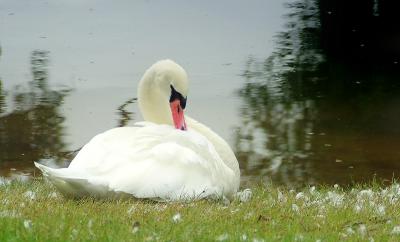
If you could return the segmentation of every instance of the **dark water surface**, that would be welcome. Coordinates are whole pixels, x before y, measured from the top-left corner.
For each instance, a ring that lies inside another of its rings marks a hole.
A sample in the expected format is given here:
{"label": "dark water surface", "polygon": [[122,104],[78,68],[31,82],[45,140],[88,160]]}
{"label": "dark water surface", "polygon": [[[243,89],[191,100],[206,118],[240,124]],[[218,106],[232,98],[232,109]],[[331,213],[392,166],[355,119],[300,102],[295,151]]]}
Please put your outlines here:
{"label": "dark water surface", "polygon": [[389,181],[400,176],[400,39],[395,2],[375,0],[354,2],[320,0],[286,1],[229,1],[190,3],[184,1],[162,2],[144,1],[109,3],[105,1],[78,1],[38,2],[9,0],[0,5],[0,176],[27,179],[34,174],[33,161],[53,161],[66,167],[78,150],[96,134],[113,127],[130,125],[142,119],[135,100],[137,83],[146,68],[159,59],[170,58],[181,64],[188,72],[191,82],[187,113],[212,128],[231,144],[240,162],[243,184],[264,181],[296,186],[315,183],[344,184],[381,179]]}

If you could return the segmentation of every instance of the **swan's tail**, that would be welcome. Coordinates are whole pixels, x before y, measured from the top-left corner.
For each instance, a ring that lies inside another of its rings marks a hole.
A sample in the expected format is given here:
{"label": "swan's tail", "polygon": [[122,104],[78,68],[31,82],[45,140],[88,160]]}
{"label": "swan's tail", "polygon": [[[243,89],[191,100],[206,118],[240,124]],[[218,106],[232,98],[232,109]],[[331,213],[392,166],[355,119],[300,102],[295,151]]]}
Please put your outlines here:
{"label": "swan's tail", "polygon": [[108,186],[90,181],[94,179],[89,179],[89,177],[82,173],[79,174],[70,169],[66,168],[51,168],[41,164],[35,162],[35,166],[40,169],[44,177],[46,177],[65,197],[80,198],[84,197],[109,198],[113,193],[115,196],[119,196],[123,195],[109,190]]}

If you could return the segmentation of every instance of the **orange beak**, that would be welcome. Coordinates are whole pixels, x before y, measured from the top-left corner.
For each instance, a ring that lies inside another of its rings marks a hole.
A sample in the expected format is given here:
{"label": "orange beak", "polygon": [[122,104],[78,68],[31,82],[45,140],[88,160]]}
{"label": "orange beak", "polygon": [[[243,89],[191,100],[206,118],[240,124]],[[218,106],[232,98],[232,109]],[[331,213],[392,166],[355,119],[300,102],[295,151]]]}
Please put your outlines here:
{"label": "orange beak", "polygon": [[170,106],[172,114],[174,125],[176,129],[185,130],[187,130],[187,128],[184,117],[184,111],[181,106],[180,100],[178,99],[173,100],[175,101],[170,102]]}

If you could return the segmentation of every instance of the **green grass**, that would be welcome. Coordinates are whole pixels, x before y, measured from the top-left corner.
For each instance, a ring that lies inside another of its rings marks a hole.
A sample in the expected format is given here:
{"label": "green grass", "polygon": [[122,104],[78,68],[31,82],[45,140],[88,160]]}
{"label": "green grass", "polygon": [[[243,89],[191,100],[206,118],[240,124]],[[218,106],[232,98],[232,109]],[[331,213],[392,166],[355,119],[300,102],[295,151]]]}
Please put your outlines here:
{"label": "green grass", "polygon": [[[297,191],[291,191],[285,187],[259,186],[252,189],[253,195],[249,201],[241,202],[237,199],[228,205],[221,202],[201,201],[186,203],[160,203],[148,201],[124,200],[101,201],[92,199],[78,200],[65,199],[48,183],[40,179],[29,182],[16,182],[0,185],[0,241],[205,241],[302,241],[337,241],[345,239],[351,241],[368,241],[372,238],[376,241],[400,241],[400,216],[400,186],[396,184],[385,188],[375,184],[347,188],[319,187],[315,189],[307,187]],[[180,219],[172,219],[180,215]]]}

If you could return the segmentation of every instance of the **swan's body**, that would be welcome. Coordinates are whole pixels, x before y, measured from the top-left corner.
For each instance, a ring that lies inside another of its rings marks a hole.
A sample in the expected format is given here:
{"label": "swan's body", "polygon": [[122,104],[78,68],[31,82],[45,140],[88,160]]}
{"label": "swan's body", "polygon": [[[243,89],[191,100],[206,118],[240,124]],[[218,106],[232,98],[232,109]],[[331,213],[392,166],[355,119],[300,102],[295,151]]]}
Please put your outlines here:
{"label": "swan's body", "polygon": [[[166,60],[157,62],[143,76],[138,89],[139,106],[146,122],[137,123],[134,127],[115,128],[98,135],[85,145],[67,168],[55,169],[36,163],[35,164],[52,183],[65,195],[75,197],[91,196],[100,197],[109,197],[121,194],[127,194],[137,198],[145,198],[159,200],[171,200],[194,199],[224,196],[230,198],[237,192],[239,186],[240,174],[237,160],[229,146],[223,139],[204,125],[188,117],[184,118],[181,106],[185,107],[188,82],[185,71],[173,61]],[[168,98],[171,106],[168,108]]]}

